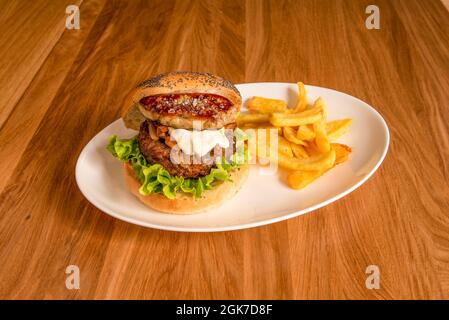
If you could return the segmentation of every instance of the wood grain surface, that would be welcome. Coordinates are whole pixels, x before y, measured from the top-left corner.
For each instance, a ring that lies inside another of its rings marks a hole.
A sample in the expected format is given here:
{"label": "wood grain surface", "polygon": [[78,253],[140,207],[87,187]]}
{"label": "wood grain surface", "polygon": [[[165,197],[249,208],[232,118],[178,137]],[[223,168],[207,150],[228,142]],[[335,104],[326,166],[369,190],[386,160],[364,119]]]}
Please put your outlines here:
{"label": "wood grain surface", "polygon": [[[449,13],[438,0],[311,0],[123,1],[85,0],[80,2],[81,30],[65,30],[66,1],[0,1],[0,87],[0,299],[126,298],[165,299],[404,299],[449,298]],[[181,69],[212,72],[228,78],[235,83],[262,81],[302,82],[343,91],[366,101],[382,113],[391,129],[391,146],[384,164],[368,182],[350,195],[327,207],[287,221],[247,230],[205,234],[165,232],[136,226],[115,219],[94,208],[79,192],[74,179],[75,162],[84,145],[100,130],[119,117],[123,97],[137,82],[160,72]],[[380,8],[381,30],[367,30],[365,7],[374,3]],[[65,268],[72,264],[80,266],[81,289],[67,290]],[[378,265],[381,273],[380,289],[368,290],[365,285],[367,265]]]}

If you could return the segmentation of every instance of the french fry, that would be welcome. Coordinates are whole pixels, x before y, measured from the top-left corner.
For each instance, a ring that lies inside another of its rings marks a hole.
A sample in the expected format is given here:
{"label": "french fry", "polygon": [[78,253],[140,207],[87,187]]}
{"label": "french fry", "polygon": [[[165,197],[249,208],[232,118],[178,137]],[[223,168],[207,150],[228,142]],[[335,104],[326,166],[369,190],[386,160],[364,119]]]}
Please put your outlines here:
{"label": "french fry", "polygon": [[327,116],[327,114],[323,99],[320,96],[319,98],[315,100],[314,104],[311,110],[318,110],[322,112],[323,114],[323,119],[326,120]]}
{"label": "french fry", "polygon": [[341,120],[337,120],[328,122],[326,125],[326,129],[328,136],[329,140],[333,141],[334,140],[338,139],[340,137],[348,131],[349,127],[352,123],[352,119],[343,119]]}
{"label": "french fry", "polygon": [[[259,140],[258,141],[264,137],[265,135],[265,146],[257,144],[258,156],[261,158],[266,158],[270,157],[270,153],[272,141],[271,140],[269,129],[257,129],[257,136]],[[292,145],[287,139],[280,135],[278,135],[278,151],[281,153],[285,154],[287,156],[292,157],[294,156],[292,148]],[[265,130],[264,134],[261,130]]]}
{"label": "french fry", "polygon": [[297,132],[297,138],[304,141],[309,141],[314,139],[315,137],[315,133],[313,129],[314,128],[309,125],[301,125],[303,126],[299,126]]}
{"label": "french fry", "polygon": [[316,141],[309,141],[308,140],[307,145],[305,148],[306,152],[311,156],[313,156],[320,155],[321,153],[318,148],[315,142]]}
{"label": "french fry", "polygon": [[266,128],[273,127],[273,125],[269,122],[251,122],[247,123],[239,124],[239,128],[243,130],[245,129],[249,129]]}
{"label": "french fry", "polygon": [[271,123],[265,124],[267,123],[262,123],[260,126],[256,123],[250,123],[252,124],[248,124],[241,126],[239,126],[239,128],[246,131],[250,133],[252,132],[256,134],[257,134],[258,130],[267,130],[267,135],[269,135],[269,130],[272,129],[277,130],[279,136],[282,136],[282,127],[274,127]]}
{"label": "french fry", "polygon": [[325,153],[329,151],[330,149],[330,144],[327,135],[325,127],[324,121],[321,120],[314,123],[313,126],[315,133],[315,142],[320,152]]}
{"label": "french fry", "polygon": [[288,140],[281,136],[278,136],[278,151],[290,157],[293,157],[293,153],[291,144]]}
{"label": "french fry", "polygon": [[307,104],[307,100],[305,87],[303,83],[302,82],[298,82],[297,84],[299,93],[299,97],[296,108],[298,112],[305,110]]}
{"label": "french fry", "polygon": [[302,145],[299,145],[294,143],[290,143],[292,151],[294,156],[299,159],[303,159],[309,157],[309,155],[305,149]]}
{"label": "french fry", "polygon": [[260,114],[254,113],[256,114],[240,114],[237,118],[237,123],[239,126],[250,123],[261,123],[268,122],[270,118],[270,115],[268,114]]}
{"label": "french fry", "polygon": [[336,155],[335,164],[336,165],[340,164],[348,160],[350,153],[351,155],[352,149],[348,146],[343,144],[333,143],[332,142],[331,146],[333,150],[335,150]]}
{"label": "french fry", "polygon": [[247,102],[247,106],[250,111],[252,112],[256,112],[265,114],[269,114],[275,112],[283,112],[285,111],[287,107],[287,103],[285,101],[277,99],[271,99],[260,97],[254,96]]}
{"label": "french fry", "polygon": [[[345,134],[352,123],[351,119],[334,120],[326,123],[327,115],[325,104],[321,97],[315,100],[312,106],[307,107],[307,97],[305,87],[302,82],[298,82],[298,102],[294,108],[289,109],[285,101],[254,96],[246,103],[250,112],[237,117],[237,125],[252,132],[251,137],[255,137],[256,145],[251,147],[251,154],[255,153],[259,164],[264,165],[276,161],[278,166],[288,170],[287,183],[291,188],[301,189],[308,185],[338,164],[347,161],[352,151],[350,147],[337,143],[330,143]],[[270,129],[277,129],[277,136],[273,137]],[[275,142],[274,138],[278,141],[277,152]]]}
{"label": "french fry", "polygon": [[305,147],[306,143],[296,137],[295,130],[291,127],[283,127],[283,133],[285,138],[289,141],[296,144],[303,145],[304,145]]}
{"label": "french fry", "polygon": [[298,113],[305,110],[307,105],[307,100],[306,91],[303,83],[302,82],[298,82],[297,84],[298,88],[298,99],[296,107],[292,109],[287,109],[288,113]]}
{"label": "french fry", "polygon": [[323,116],[321,112],[316,112],[316,110],[307,110],[300,113],[273,113],[269,120],[272,125],[279,127],[291,127],[304,125],[313,123],[321,120]]}
{"label": "french fry", "polygon": [[[331,168],[323,171],[294,171],[290,173],[287,177],[287,182],[290,187],[294,189],[301,189],[308,185],[315,180],[320,177],[326,172]],[[348,158],[351,152],[351,148],[343,144],[337,144],[333,143],[331,146],[333,150],[335,150],[336,155],[335,160],[334,166],[342,163],[348,160]]]}
{"label": "french fry", "polygon": [[279,152],[277,161],[279,166],[291,170],[316,171],[324,171],[330,168],[334,165],[335,161],[335,150],[331,149],[328,153],[323,154],[302,159],[292,158],[294,157],[289,157]]}
{"label": "french fry", "polygon": [[322,171],[292,171],[287,177],[287,181],[289,186],[294,189],[301,189],[308,185],[324,174],[324,172]]}

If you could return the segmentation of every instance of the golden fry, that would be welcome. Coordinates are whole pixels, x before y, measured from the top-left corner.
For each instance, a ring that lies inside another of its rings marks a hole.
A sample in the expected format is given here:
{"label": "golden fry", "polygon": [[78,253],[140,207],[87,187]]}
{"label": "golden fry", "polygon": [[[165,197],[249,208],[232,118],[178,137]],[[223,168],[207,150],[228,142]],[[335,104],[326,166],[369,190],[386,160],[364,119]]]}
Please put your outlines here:
{"label": "golden fry", "polygon": [[323,175],[324,171],[293,171],[288,175],[287,180],[289,186],[294,189],[301,189],[317,179],[318,178]]}
{"label": "golden fry", "polygon": [[269,122],[251,122],[247,123],[242,123],[244,124],[239,123],[239,128],[243,130],[248,129],[267,128],[272,127],[274,128],[272,124]]}
{"label": "golden fry", "polygon": [[348,146],[343,144],[333,143],[332,142],[331,146],[333,150],[335,150],[336,155],[335,164],[336,165],[340,164],[348,160],[350,153],[351,155],[352,149]]}
{"label": "golden fry", "polygon": [[352,119],[343,119],[341,120],[337,120],[328,122],[326,125],[326,129],[328,136],[329,140],[336,140],[348,131],[349,127],[352,123]]}
{"label": "golden fry", "polygon": [[237,118],[237,123],[239,126],[242,125],[250,123],[261,123],[268,122],[270,118],[270,115],[268,114],[240,114]]}
{"label": "golden fry", "polygon": [[307,145],[305,148],[306,152],[311,156],[313,156],[320,155],[321,153],[318,148],[315,142],[316,141],[309,141],[308,140]]}
{"label": "golden fry", "polygon": [[334,165],[335,161],[335,150],[331,149],[330,151],[324,154],[301,159],[286,156],[281,153],[278,154],[278,165],[281,167],[292,170],[317,171],[324,171],[330,168]]}
{"label": "golden fry", "polygon": [[293,153],[291,144],[288,140],[281,136],[278,136],[278,151],[290,157],[293,157]]}
{"label": "golden fry", "polygon": [[294,143],[290,143],[293,154],[296,158],[301,159],[309,157],[309,155],[305,149],[302,145],[299,145]]}
{"label": "golden fry", "polygon": [[278,132],[277,133],[280,137],[282,134],[282,128],[277,127],[273,127],[270,123],[269,125],[265,127],[261,127],[253,128],[259,135],[263,133],[264,134],[268,137],[270,134],[270,130],[274,130]]}
{"label": "golden fry", "polygon": [[315,133],[316,137],[315,138],[315,142],[320,152],[325,153],[329,151],[330,149],[330,145],[329,140],[328,140],[326,131],[324,121],[318,121],[313,124],[313,126]]}
{"label": "golden fry", "polygon": [[239,126],[239,128],[248,132],[257,132],[257,130],[271,130],[269,129],[277,130],[279,136],[283,135],[282,134],[282,127],[275,127],[270,123],[259,123],[261,124],[255,123],[250,123]]}
{"label": "golden fry", "polygon": [[298,127],[297,134],[297,138],[304,141],[309,141],[314,139],[315,137],[315,133],[312,126],[312,128],[311,129],[311,125],[302,125]]}
{"label": "golden fry", "polygon": [[256,112],[265,114],[269,114],[275,112],[283,112],[285,111],[287,107],[287,103],[285,101],[277,99],[271,99],[260,97],[254,96],[248,101],[247,105],[248,109],[252,112]]}
{"label": "golden fry", "polygon": [[307,110],[300,113],[290,113],[292,114],[284,113],[273,113],[270,118],[270,123],[275,126],[282,127],[287,127],[298,126],[302,125],[311,124],[318,121],[322,119],[322,113],[318,112],[315,110]]}
{"label": "golden fry", "polygon": [[283,132],[284,136],[288,141],[301,145],[306,145],[302,140],[298,139],[295,133],[295,130],[291,127],[283,127]]}
{"label": "golden fry", "polygon": [[327,114],[323,99],[320,96],[319,98],[315,100],[314,104],[311,110],[318,110],[322,112],[323,114],[323,119],[326,120],[327,116]]}
{"label": "golden fry", "polygon": [[[293,171],[288,175],[287,180],[289,186],[294,189],[301,189],[308,185],[315,180],[320,177],[326,172],[331,169],[330,168],[323,171]],[[341,163],[347,161],[349,156],[351,152],[351,148],[345,145],[341,144],[331,144],[332,149],[335,150],[336,155],[335,160],[334,166]]]}
{"label": "golden fry", "polygon": [[[287,182],[290,187],[296,189],[302,189],[321,176],[336,165],[347,161],[352,151],[350,147],[336,143],[329,143],[344,135],[352,123],[352,119],[344,119],[326,122],[327,114],[324,102],[321,97],[315,100],[312,106],[307,107],[307,94],[303,83],[298,81],[298,101],[294,108],[289,109],[285,101],[277,99],[272,99],[255,96],[248,100],[247,107],[250,112],[237,117],[237,125],[252,132],[251,137],[255,136],[257,144],[252,147],[259,164],[264,165],[276,160],[280,168],[288,169]],[[277,136],[272,137],[270,129],[277,129]],[[276,139],[278,143],[276,151]]]}
{"label": "golden fry", "polygon": [[[272,143],[270,133],[270,131],[266,129],[257,129],[257,153],[258,158],[266,159],[270,157],[270,152]],[[280,135],[278,135],[278,151],[283,154],[290,157],[294,156],[292,148],[292,145],[287,139]],[[265,136],[265,144],[262,142]],[[261,131],[264,130],[264,132]]]}
{"label": "golden fry", "polygon": [[307,104],[307,100],[305,87],[303,83],[302,82],[298,82],[297,84],[299,93],[299,97],[296,109],[299,111],[301,111],[305,110]]}
{"label": "golden fry", "polygon": [[298,88],[298,99],[296,107],[293,109],[288,110],[289,113],[298,113],[305,110],[307,105],[307,99],[305,87],[303,83],[302,82],[298,82],[297,84]]}

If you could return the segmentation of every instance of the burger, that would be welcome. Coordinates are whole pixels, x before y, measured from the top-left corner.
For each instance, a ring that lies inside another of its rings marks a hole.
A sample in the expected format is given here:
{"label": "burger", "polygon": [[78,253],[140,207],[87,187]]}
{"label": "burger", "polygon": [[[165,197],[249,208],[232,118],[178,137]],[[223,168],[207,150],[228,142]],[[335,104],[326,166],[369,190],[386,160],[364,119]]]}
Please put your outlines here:
{"label": "burger", "polygon": [[201,212],[217,206],[236,194],[248,176],[248,164],[245,146],[246,135],[236,127],[236,119],[242,103],[240,93],[232,83],[220,77],[208,73],[186,72],[177,71],[158,75],[143,82],[130,92],[125,100],[125,111],[122,117],[126,127],[138,131],[137,135],[129,139],[120,139],[116,136],[111,137],[107,148],[112,155],[123,162],[123,171],[126,184],[130,191],[146,205],[153,209],[166,213],[185,214]]}

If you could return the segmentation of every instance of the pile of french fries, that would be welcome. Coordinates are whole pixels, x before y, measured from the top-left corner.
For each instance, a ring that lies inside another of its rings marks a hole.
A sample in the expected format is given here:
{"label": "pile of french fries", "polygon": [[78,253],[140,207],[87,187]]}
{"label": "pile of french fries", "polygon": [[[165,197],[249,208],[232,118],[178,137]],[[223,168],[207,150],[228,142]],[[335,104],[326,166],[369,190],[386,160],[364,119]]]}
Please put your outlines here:
{"label": "pile of french fries", "polygon": [[[268,156],[270,160],[277,161],[278,166],[287,171],[287,182],[290,187],[296,189],[302,189],[338,164],[347,161],[352,150],[349,146],[333,142],[347,132],[352,120],[348,119],[336,120],[327,122],[326,109],[322,98],[318,98],[312,105],[308,105],[306,92],[303,82],[298,82],[298,102],[294,108],[288,108],[287,103],[283,100],[253,97],[247,102],[248,113],[239,115],[237,119],[238,127],[242,129],[255,129],[257,139],[266,139],[266,145],[270,144],[267,130],[276,128],[278,132],[278,152],[276,157],[270,156],[266,149],[256,148],[255,156],[259,163]],[[261,145],[258,141],[257,146]]]}

